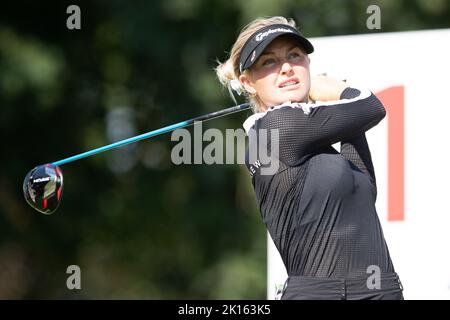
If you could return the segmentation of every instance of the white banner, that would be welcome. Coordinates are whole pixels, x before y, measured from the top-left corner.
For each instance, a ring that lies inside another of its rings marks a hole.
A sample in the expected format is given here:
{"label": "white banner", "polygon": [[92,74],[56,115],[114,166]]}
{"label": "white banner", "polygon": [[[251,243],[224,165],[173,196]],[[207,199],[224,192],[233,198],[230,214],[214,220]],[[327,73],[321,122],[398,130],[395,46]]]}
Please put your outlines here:
{"label": "white banner", "polygon": [[[378,193],[376,206],[394,266],[403,284],[405,299],[450,299],[450,204],[445,202],[450,195],[449,147],[446,142],[450,135],[450,104],[448,95],[450,91],[450,29],[438,30],[317,38],[310,39],[316,50],[311,56],[311,74],[325,73],[329,75],[346,79],[349,85],[369,89],[382,100],[387,110],[387,116],[379,125],[367,132],[367,137],[372,154],[377,179]],[[268,235],[268,299],[275,299],[275,285],[282,285],[287,277],[285,269],[278,252]]]}

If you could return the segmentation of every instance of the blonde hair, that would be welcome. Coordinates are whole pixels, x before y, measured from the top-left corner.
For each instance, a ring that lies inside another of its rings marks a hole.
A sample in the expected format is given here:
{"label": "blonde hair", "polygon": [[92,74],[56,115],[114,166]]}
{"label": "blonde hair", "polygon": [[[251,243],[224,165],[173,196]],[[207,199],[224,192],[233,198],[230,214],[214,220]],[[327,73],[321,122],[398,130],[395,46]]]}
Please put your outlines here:
{"label": "blonde hair", "polygon": [[[275,24],[284,24],[295,28],[296,26],[294,19],[287,19],[281,16],[274,16],[276,17],[257,18],[245,26],[241,31],[231,50],[229,59],[222,63],[218,61],[218,65],[215,70],[219,80],[229,91],[232,98],[236,104],[236,101],[232,91],[236,91],[239,95],[243,93],[251,105],[254,112],[258,112],[262,109],[256,97],[251,95],[251,93],[247,92],[239,80],[239,76],[241,75],[239,68],[239,60],[242,49],[249,37],[258,30],[264,27]],[[244,73],[249,71],[245,70]]]}

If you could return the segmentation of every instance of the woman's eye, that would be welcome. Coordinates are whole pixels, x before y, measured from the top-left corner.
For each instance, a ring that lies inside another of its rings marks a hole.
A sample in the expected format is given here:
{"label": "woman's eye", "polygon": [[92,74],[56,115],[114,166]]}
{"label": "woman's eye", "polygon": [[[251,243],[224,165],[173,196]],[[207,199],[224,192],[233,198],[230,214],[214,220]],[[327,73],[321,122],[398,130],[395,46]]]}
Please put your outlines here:
{"label": "woman's eye", "polygon": [[293,53],[289,53],[288,58],[290,60],[297,60],[302,58],[302,57],[299,53],[295,52],[291,52]]}
{"label": "woman's eye", "polygon": [[264,66],[271,65],[275,63],[275,59],[271,58],[267,58],[269,59],[265,59],[262,64]]}

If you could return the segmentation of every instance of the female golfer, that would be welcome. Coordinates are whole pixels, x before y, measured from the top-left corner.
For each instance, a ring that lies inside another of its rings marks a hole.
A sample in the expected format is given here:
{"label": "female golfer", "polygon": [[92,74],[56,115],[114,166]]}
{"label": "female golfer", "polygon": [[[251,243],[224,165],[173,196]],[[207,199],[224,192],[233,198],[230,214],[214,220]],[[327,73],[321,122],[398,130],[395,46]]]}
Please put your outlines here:
{"label": "female golfer", "polygon": [[[244,28],[233,46],[228,60],[217,67],[217,74],[221,82],[229,88],[245,94],[256,112],[244,122],[244,127],[249,135],[249,150],[258,150],[257,154],[247,154],[247,166],[252,176],[252,182],[263,219],[289,273],[281,299],[403,299],[401,283],[392,263],[375,207],[377,190],[375,176],[365,132],[380,122],[385,117],[385,108],[370,91],[347,87],[345,82],[322,76],[311,79],[309,68],[310,60],[308,56],[314,49],[311,43],[296,29],[294,21],[281,17],[256,19]],[[276,172],[268,174],[258,156],[263,148],[278,165]],[[331,145],[337,142],[342,143],[339,153]],[[263,140],[261,132],[266,132],[268,137]],[[277,137],[275,143],[270,137]],[[256,134],[249,134],[253,129]]]}

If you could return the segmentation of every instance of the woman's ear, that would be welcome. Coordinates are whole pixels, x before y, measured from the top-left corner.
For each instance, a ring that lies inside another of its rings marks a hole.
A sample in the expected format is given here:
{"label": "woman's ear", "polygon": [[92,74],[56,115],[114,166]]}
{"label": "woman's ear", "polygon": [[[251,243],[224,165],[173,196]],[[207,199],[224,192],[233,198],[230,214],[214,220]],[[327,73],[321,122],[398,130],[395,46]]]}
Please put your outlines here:
{"label": "woman's ear", "polygon": [[245,74],[241,74],[239,77],[239,79],[243,86],[246,92],[250,94],[254,94],[256,93],[256,89],[255,89],[251,80],[249,76]]}

